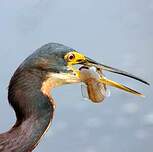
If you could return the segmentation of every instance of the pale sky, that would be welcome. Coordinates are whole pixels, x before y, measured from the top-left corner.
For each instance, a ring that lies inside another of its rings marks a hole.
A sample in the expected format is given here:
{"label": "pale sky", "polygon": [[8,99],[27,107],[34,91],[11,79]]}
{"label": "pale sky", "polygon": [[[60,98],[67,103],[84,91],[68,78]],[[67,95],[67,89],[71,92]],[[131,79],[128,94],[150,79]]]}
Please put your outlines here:
{"label": "pale sky", "polygon": [[[10,107],[7,100],[7,88],[10,79],[14,71],[24,59],[36,49],[42,45],[49,42],[55,42],[62,43],[75,49],[100,62],[132,73],[148,81],[153,84],[153,28],[153,0],[101,0],[42,0],[12,0],[0,0],[0,48],[1,52],[0,59],[0,67],[1,71],[0,78],[0,100],[0,131],[3,132],[9,129],[15,121],[15,116],[13,111]],[[57,102],[57,107],[51,127],[34,152],[48,152],[52,151],[57,152],[145,152],[152,152],[153,130],[153,104],[152,100],[153,96],[152,92],[153,87],[148,87],[140,83],[125,77],[113,74],[105,73],[107,77],[127,85],[145,94],[145,98],[136,97],[116,89],[110,87],[111,95],[103,103],[96,105],[83,99],[80,89],[80,85],[70,85],[55,89],[52,94]]]}

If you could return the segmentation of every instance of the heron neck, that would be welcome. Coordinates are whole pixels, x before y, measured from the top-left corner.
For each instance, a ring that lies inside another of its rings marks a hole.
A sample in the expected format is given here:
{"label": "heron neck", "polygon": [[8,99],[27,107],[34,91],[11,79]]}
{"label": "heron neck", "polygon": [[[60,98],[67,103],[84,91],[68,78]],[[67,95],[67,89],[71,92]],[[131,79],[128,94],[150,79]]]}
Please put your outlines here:
{"label": "heron neck", "polygon": [[11,130],[6,133],[0,135],[0,151],[8,151],[6,152],[12,151],[27,152],[32,151],[37,144],[39,140],[45,132],[47,129],[53,116],[53,111],[54,111],[52,103],[51,104],[50,99],[41,92],[41,86],[44,80],[44,77],[45,73],[41,72],[38,70],[17,70],[17,71],[12,78],[9,87],[9,92],[8,97],[10,105],[11,104],[15,111],[17,119],[16,123]]}

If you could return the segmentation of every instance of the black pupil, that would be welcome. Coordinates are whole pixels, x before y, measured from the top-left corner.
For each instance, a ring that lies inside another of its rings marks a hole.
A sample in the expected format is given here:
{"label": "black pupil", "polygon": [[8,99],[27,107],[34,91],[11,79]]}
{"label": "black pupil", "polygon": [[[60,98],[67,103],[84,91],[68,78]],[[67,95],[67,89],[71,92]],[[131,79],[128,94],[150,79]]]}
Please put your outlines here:
{"label": "black pupil", "polygon": [[69,56],[70,61],[71,60],[75,57],[74,56],[73,54]]}

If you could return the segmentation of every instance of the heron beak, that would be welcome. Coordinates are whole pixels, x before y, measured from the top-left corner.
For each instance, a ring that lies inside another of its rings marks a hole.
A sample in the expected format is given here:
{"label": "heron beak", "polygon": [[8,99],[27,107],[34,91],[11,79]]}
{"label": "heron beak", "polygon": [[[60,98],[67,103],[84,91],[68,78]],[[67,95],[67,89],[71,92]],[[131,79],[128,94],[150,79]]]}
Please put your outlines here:
{"label": "heron beak", "polygon": [[[128,72],[117,69],[103,64],[97,62],[75,51],[73,51],[65,55],[65,60],[67,60],[68,66],[69,71],[73,71],[78,79],[80,78],[80,74],[79,70],[72,66],[77,64],[84,65],[90,67],[95,67],[97,70],[102,71],[107,71],[118,74],[129,77],[136,80],[141,82],[147,85],[151,85],[148,82],[140,78],[139,78],[132,74],[129,74]],[[100,79],[99,81],[104,84],[118,88],[130,93],[135,94],[133,95],[143,96],[142,94],[138,92],[123,85],[113,81],[106,78],[101,74],[100,75]],[[68,58],[73,54],[72,58],[72,59]],[[73,58],[74,57],[75,55],[75,58]]]}
{"label": "heron beak", "polygon": [[148,82],[134,75],[122,70],[120,70],[116,68],[111,67],[97,62],[87,57],[86,58],[86,62],[85,60],[84,65],[93,66],[100,69],[108,71],[114,73],[129,77],[141,82],[147,85],[150,85]]}
{"label": "heron beak", "polygon": [[115,82],[104,77],[101,77],[99,81],[100,82],[107,85],[112,86],[116,88],[120,89],[133,94],[135,95],[144,97],[144,95],[132,89],[121,84],[117,82]]}
{"label": "heron beak", "polygon": [[[105,70],[111,72],[122,75],[132,78],[145,84],[149,85],[150,84],[146,81],[142,79],[137,77],[134,75],[130,74],[126,72],[112,67],[106,65],[100,64],[102,63],[97,63],[97,62],[87,57],[85,57],[86,60],[81,64],[88,66],[93,66],[97,69]],[[99,81],[104,84],[115,87],[119,89],[121,89],[127,92],[134,94],[135,95],[142,96],[144,95],[140,93],[121,84],[108,79],[103,76],[102,75]]]}

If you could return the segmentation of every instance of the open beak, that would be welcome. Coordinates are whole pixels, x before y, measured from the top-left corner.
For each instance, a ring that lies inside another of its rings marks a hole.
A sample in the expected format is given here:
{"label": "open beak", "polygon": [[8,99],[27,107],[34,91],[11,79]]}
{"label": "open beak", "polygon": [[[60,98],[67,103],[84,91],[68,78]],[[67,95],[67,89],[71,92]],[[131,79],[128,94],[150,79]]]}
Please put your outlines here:
{"label": "open beak", "polygon": [[[97,62],[75,51],[71,52],[70,52],[64,56],[64,59],[67,60],[68,65],[69,69],[77,74],[77,77],[79,77],[80,72],[73,67],[72,65],[79,64],[84,65],[90,67],[94,67],[98,70],[96,71],[102,71],[104,70],[114,73],[129,77],[141,82],[147,85],[151,85],[148,82],[140,78],[139,78],[132,74],[130,74],[127,72],[111,67]],[[113,81],[106,78],[101,74],[100,73],[100,77],[99,81],[104,84],[118,88],[130,93],[135,94],[133,95],[143,96],[142,94],[138,92],[123,85]]]}
{"label": "open beak", "polygon": [[100,69],[108,71],[114,73],[126,76],[132,78],[141,82],[145,84],[150,85],[148,82],[140,78],[139,78],[132,74],[129,74],[128,72],[117,69],[100,63],[98,63],[95,61],[87,57],[86,58],[86,62],[84,64],[89,66],[93,66],[97,68],[101,68]]}
{"label": "open beak", "polygon": [[[81,64],[88,66],[93,66],[97,69],[105,70],[111,72],[122,75],[132,78],[143,83],[147,85],[151,85],[146,81],[133,75],[121,70],[108,66],[104,65],[100,63],[98,63],[95,61],[87,57],[85,57],[85,59],[84,63]],[[99,81],[104,84],[118,88],[130,93],[131,93],[135,95],[142,96],[144,95],[138,92],[123,85],[108,79],[103,76],[102,75]]]}

